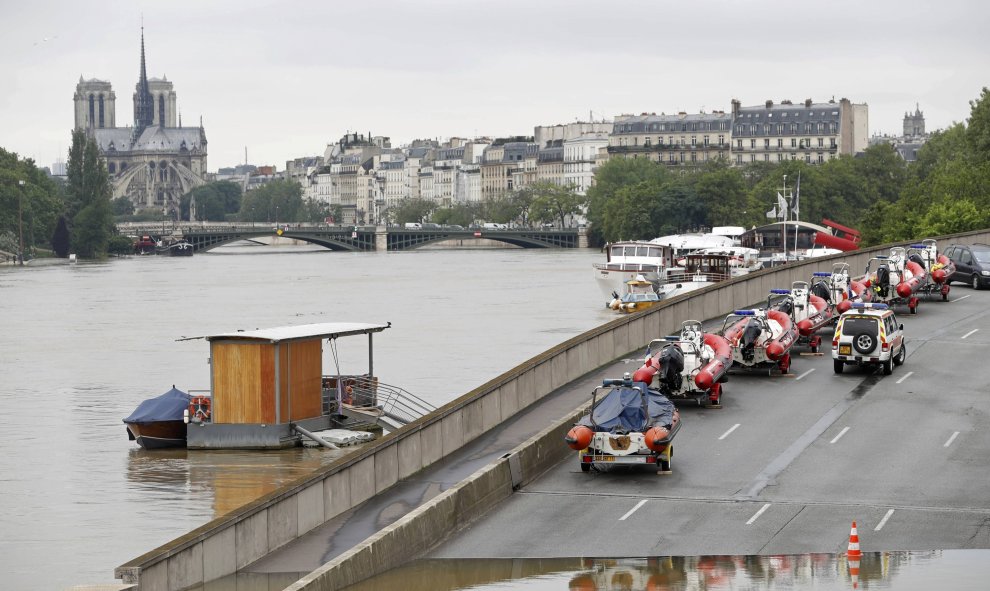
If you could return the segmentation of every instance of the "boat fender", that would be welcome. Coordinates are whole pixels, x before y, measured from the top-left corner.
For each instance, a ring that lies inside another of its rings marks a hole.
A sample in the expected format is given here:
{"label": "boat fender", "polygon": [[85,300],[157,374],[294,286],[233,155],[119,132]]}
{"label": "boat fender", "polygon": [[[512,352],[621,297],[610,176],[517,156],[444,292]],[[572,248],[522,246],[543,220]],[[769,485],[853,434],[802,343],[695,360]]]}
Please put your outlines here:
{"label": "boat fender", "polygon": [[662,451],[666,447],[668,435],[670,435],[670,431],[666,428],[662,426],[653,426],[644,434],[645,443],[650,450],[656,452]]}
{"label": "boat fender", "polygon": [[564,439],[567,444],[571,449],[578,450],[586,449],[590,445],[593,435],[593,431],[588,427],[584,425],[574,425],[567,434]]}

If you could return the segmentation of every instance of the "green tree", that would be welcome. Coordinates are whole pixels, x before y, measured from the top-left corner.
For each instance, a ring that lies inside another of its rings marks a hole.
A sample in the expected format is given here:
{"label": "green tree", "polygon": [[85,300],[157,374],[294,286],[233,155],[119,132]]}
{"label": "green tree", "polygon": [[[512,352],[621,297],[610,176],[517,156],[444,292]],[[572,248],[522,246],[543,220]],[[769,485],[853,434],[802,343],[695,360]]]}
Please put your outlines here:
{"label": "green tree", "polygon": [[133,203],[127,196],[122,196],[111,200],[111,208],[112,212],[115,217],[123,217],[133,215],[135,210]]}
{"label": "green tree", "polygon": [[51,241],[51,245],[55,255],[60,258],[68,258],[70,247],[70,235],[65,216],[61,214],[58,218],[54,232]]}
{"label": "green tree", "polygon": [[433,211],[432,220],[437,223],[442,224],[460,225],[466,227],[473,223],[478,214],[478,208],[467,204],[456,204],[449,208],[440,209]]}
{"label": "green tree", "polygon": [[400,224],[411,223],[418,223],[428,219],[435,207],[435,203],[427,199],[415,198],[410,198],[402,201],[392,210],[394,214],[396,223]]}
{"label": "green tree", "polygon": [[971,112],[966,131],[966,138],[973,157],[979,162],[984,162],[990,160],[990,89],[983,87],[980,95],[975,101],[970,101]]}
{"label": "green tree", "polygon": [[[646,181],[664,182],[673,175],[663,166],[647,159],[614,158],[602,165],[595,174],[594,184],[587,192],[587,217],[590,223],[590,239],[597,243],[604,240],[606,223],[605,217],[609,202],[618,197],[618,192],[624,188]],[[612,240],[616,239],[613,234]]]}
{"label": "green tree", "polygon": [[191,205],[194,198],[196,205],[196,219],[202,221],[224,221],[241,211],[242,195],[240,185],[229,181],[217,181],[194,188],[180,198],[180,215],[182,219],[190,220]]}
{"label": "green tree", "polygon": [[529,217],[532,221],[544,223],[558,223],[560,227],[564,227],[567,217],[582,213],[584,207],[587,201],[585,197],[577,194],[573,186],[562,186],[548,182],[537,182],[531,188],[533,197],[529,205]]}
{"label": "green tree", "polygon": [[239,215],[241,219],[256,221],[269,221],[281,225],[285,223],[293,223],[304,221],[305,211],[303,202],[301,185],[297,181],[277,180],[265,184],[260,187],[245,194],[242,201]]}
{"label": "green tree", "polygon": [[74,208],[79,208],[72,218],[71,233],[72,249],[83,258],[98,258],[106,255],[108,245],[113,229],[113,219],[110,201],[112,192],[108,173],[95,140],[86,136],[85,132],[76,129],[72,136],[72,144],[68,166],[67,202],[70,214]]}
{"label": "green tree", "polygon": [[0,148],[0,233],[10,233],[15,239],[13,253],[19,249],[22,235],[25,251],[29,256],[36,252],[36,247],[46,248],[55,226],[57,219],[65,207],[62,187],[51,179],[29,159],[20,159],[17,154]]}

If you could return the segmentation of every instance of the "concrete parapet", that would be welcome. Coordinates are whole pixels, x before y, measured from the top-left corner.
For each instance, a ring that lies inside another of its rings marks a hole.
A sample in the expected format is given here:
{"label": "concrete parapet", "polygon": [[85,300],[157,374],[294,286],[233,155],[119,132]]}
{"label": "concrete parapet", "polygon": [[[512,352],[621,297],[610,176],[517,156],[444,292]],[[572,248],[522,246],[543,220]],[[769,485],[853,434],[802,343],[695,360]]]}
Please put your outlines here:
{"label": "concrete parapet", "polygon": [[[386,571],[421,555],[460,529],[486,513],[498,503],[512,494],[514,484],[520,486],[534,480],[571,452],[562,442],[567,431],[587,410],[587,404],[516,447],[512,452],[476,472],[463,481],[369,538],[360,545],[341,555],[289,587],[284,591],[324,591],[344,588]],[[521,474],[514,479],[512,464],[518,466]]]}
{"label": "concrete parapet", "polygon": [[[889,252],[889,247],[910,245],[909,241],[767,269],[673,298],[641,313],[623,316],[570,339],[500,375],[398,431],[358,449],[276,491],[235,510],[118,567],[114,574],[126,584],[138,583],[142,590],[174,591],[235,572],[326,521],[362,503],[404,478],[438,461],[565,384],[625,356],[640,354],[648,340],[676,332],[682,320],[715,318],[736,308],[766,301],[770,287],[788,287],[794,280],[808,280],[814,270],[830,270],[833,262],[848,261],[853,275],[861,275],[870,256]],[[543,451],[539,445],[512,460],[523,475],[538,472],[543,461],[561,450],[567,451],[558,439]],[[990,242],[990,229],[938,237],[940,249],[954,243]],[[497,466],[509,473],[508,463],[500,461]]]}

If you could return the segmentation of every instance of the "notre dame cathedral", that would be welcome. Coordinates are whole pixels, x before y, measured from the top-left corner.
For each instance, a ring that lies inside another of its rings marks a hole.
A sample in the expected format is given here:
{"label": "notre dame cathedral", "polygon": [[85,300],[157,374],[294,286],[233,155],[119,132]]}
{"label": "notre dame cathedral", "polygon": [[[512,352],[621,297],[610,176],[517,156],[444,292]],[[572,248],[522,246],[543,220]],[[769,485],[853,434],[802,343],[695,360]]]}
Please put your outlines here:
{"label": "notre dame cathedral", "polygon": [[113,197],[127,196],[138,209],[161,208],[174,218],[178,216],[180,197],[191,189],[204,184],[207,170],[207,141],[201,119],[199,127],[181,127],[181,114],[176,121],[176,94],[167,78],[148,78],[146,72],[144,34],[142,26],[141,40],[140,76],[133,95],[134,113],[134,126],[117,127],[115,116],[115,95],[109,82],[95,79],[84,80],[81,76],[74,95],[75,129],[84,129],[97,143],[106,161],[113,186]]}

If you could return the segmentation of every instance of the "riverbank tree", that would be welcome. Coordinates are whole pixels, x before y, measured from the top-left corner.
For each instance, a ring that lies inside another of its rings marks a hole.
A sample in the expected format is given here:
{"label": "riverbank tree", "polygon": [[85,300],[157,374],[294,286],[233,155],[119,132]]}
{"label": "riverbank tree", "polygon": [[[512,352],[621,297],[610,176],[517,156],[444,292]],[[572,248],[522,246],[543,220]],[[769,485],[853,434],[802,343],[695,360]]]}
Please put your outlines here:
{"label": "riverbank tree", "polygon": [[0,148],[0,236],[7,236],[0,249],[15,254],[20,248],[21,237],[23,236],[25,256],[35,256],[38,249],[48,250],[51,246],[50,241],[58,218],[64,207],[64,197],[61,185],[36,166],[33,160],[20,158],[17,154]]}
{"label": "riverbank tree", "polygon": [[82,130],[75,130],[72,134],[72,140],[67,167],[66,206],[67,216],[70,220],[71,249],[81,258],[101,258],[107,255],[110,239],[115,231],[111,205],[112,188],[105,163],[100,155],[97,143]]}

